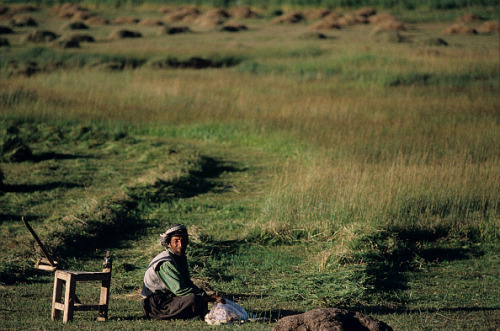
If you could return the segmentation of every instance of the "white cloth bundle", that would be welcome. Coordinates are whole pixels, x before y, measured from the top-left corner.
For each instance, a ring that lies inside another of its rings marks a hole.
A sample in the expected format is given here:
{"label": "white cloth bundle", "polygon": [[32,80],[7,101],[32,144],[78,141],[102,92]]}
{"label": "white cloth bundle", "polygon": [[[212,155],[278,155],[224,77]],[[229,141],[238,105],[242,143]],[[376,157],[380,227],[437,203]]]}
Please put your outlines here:
{"label": "white cloth bundle", "polygon": [[209,313],[205,316],[205,320],[208,324],[213,325],[218,325],[230,323],[241,323],[249,319],[249,316],[245,309],[233,302],[229,300],[225,299],[226,304],[218,303],[214,304]]}

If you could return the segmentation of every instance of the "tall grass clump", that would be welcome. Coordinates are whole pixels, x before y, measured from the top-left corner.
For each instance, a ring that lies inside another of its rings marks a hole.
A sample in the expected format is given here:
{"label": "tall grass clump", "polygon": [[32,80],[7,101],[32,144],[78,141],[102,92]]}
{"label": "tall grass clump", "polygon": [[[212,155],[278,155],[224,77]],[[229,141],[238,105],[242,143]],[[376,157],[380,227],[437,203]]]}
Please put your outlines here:
{"label": "tall grass clump", "polygon": [[347,226],[356,228],[361,233],[372,233],[379,230],[389,230],[417,240],[434,240],[441,238],[464,240],[471,242],[485,242],[495,240],[498,234],[498,226],[500,199],[497,194],[500,190],[499,163],[495,162],[485,165],[474,163],[466,158],[456,158],[438,163],[430,164],[409,164],[401,158],[396,158],[391,165],[364,164],[347,159],[333,160],[325,158],[320,162],[316,161],[312,163],[300,162],[301,166],[287,164],[283,171],[279,174],[265,205],[260,222],[262,229],[262,236],[277,237],[285,241],[302,239],[335,240],[337,234]]}

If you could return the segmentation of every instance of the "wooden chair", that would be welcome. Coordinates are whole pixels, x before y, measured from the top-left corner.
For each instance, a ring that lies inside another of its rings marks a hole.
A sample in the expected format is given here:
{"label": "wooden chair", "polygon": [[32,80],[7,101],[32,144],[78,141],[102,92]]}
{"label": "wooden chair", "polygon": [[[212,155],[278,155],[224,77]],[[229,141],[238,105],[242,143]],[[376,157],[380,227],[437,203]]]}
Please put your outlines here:
{"label": "wooden chair", "polygon": [[[99,310],[98,321],[106,321],[108,316],[108,308],[110,288],[112,263],[109,250],[106,255],[105,261],[102,272],[92,272],[74,271],[56,270],[55,275],[54,288],[52,304],[52,313],[51,317],[53,321],[59,318],[62,310],[63,312],[63,323],[73,320],[73,312],[78,311]],[[77,283],[82,281],[101,281],[102,283],[99,304],[84,304],[80,303],[75,293]],[[62,293],[62,286],[64,281],[65,283],[64,303],[61,301]]]}

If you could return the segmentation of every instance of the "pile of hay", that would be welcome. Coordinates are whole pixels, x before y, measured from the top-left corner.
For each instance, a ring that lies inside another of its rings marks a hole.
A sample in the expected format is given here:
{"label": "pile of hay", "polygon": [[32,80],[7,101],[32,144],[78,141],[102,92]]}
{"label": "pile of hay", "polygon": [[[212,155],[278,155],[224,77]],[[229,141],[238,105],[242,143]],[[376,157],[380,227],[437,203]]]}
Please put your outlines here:
{"label": "pile of hay", "polygon": [[293,24],[301,22],[305,20],[305,17],[303,13],[299,11],[292,11],[290,12],[282,15],[278,17],[273,20],[272,21],[273,24]]}
{"label": "pile of hay", "polygon": [[330,14],[331,14],[331,10],[327,9],[312,9],[304,11],[304,15],[307,20],[315,20],[324,18]]}
{"label": "pile of hay", "polygon": [[235,6],[237,7],[232,7],[229,11],[230,16],[231,16],[237,19],[238,19],[256,18],[260,16],[249,7],[245,6]]}
{"label": "pile of hay", "polygon": [[315,30],[337,30],[342,28],[341,26],[335,18],[326,18],[312,25],[311,28]]}
{"label": "pile of hay", "polygon": [[93,16],[84,21],[88,25],[105,25],[109,24],[109,20],[98,16]]}
{"label": "pile of hay", "polygon": [[190,32],[190,31],[189,27],[183,26],[178,26],[176,27],[163,27],[158,30],[156,34],[159,35],[157,36],[168,34],[166,35],[171,35],[175,34],[184,33]]}
{"label": "pile of hay", "polygon": [[38,10],[36,6],[28,4],[18,4],[20,5],[15,5],[11,7],[9,11],[10,11],[11,14],[17,14],[25,12],[34,12]]}
{"label": "pile of hay", "polygon": [[44,42],[50,42],[58,38],[58,35],[51,31],[45,30],[41,30],[37,29],[37,30],[31,32],[26,35],[22,38],[22,42],[33,42],[37,43]]}
{"label": "pile of hay", "polygon": [[355,16],[368,18],[376,14],[377,12],[375,8],[371,7],[364,7],[354,12]]}
{"label": "pile of hay", "polygon": [[111,32],[109,36],[109,39],[115,39],[134,38],[138,38],[142,37],[142,34],[140,32],[122,29],[118,29]]}
{"label": "pile of hay", "polygon": [[482,33],[493,33],[500,32],[500,22],[498,21],[488,21],[477,27],[477,32]]}
{"label": "pile of hay", "polygon": [[247,30],[247,27],[243,24],[238,23],[234,22],[228,22],[223,25],[221,29],[222,31],[233,32],[237,32]]}
{"label": "pile of hay", "polygon": [[85,30],[89,28],[86,24],[81,21],[73,21],[65,24],[60,28],[63,30]]}
{"label": "pile of hay", "polygon": [[198,17],[198,18],[193,22],[202,27],[208,28],[212,28],[223,24],[225,20],[229,17],[229,15],[226,11],[222,9],[215,8],[207,11]]}
{"label": "pile of hay", "polygon": [[35,21],[33,17],[26,15],[15,15],[11,18],[10,22],[11,26],[18,27],[33,27],[38,26],[37,22]]}
{"label": "pile of hay", "polygon": [[138,24],[140,26],[145,26],[156,27],[163,26],[164,24],[162,21],[154,19],[147,18],[139,21]]}
{"label": "pile of hay", "polygon": [[463,23],[468,23],[475,22],[484,21],[484,18],[479,15],[473,14],[467,14],[462,16],[461,16],[456,19],[456,22]]}
{"label": "pile of hay", "polygon": [[79,44],[79,43],[84,42],[95,42],[95,38],[92,35],[88,34],[79,34],[71,33],[69,34],[64,35],[59,39],[62,41],[75,42]]}
{"label": "pile of hay", "polygon": [[447,34],[464,35],[468,35],[477,34],[477,30],[472,27],[462,24],[454,24],[448,28],[443,31],[443,33]]}
{"label": "pile of hay", "polygon": [[376,32],[379,31],[406,31],[407,29],[407,25],[402,22],[398,20],[386,20],[388,21],[383,21],[377,24],[374,29]]}
{"label": "pile of hay", "polygon": [[200,11],[195,7],[181,7],[171,12],[167,13],[164,19],[167,22],[183,22],[188,23],[192,22],[197,18],[199,17],[200,13]]}
{"label": "pile of hay", "polygon": [[73,16],[78,15],[83,15],[83,13],[89,13],[88,9],[79,5],[66,3],[67,4],[58,5],[54,6],[50,11],[52,13],[56,15],[60,18],[73,18]]}
{"label": "pile of hay", "polygon": [[114,24],[137,24],[140,20],[140,19],[133,17],[120,17],[115,19],[111,22]]}

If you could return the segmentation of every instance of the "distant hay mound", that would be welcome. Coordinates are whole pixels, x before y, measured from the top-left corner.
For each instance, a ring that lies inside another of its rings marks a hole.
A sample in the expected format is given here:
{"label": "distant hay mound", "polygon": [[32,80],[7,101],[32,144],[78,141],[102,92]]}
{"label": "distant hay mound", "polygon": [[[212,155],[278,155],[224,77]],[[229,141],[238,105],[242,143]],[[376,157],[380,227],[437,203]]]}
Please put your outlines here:
{"label": "distant hay mound", "polygon": [[479,15],[473,14],[466,14],[456,19],[456,22],[463,23],[468,23],[475,22],[484,21],[484,18]]}
{"label": "distant hay mound", "polygon": [[34,31],[32,31],[26,35],[22,38],[22,42],[33,42],[37,43],[44,42],[50,42],[58,38],[58,35],[51,31],[38,29]]}
{"label": "distant hay mound", "polygon": [[90,28],[83,22],[81,21],[71,21],[73,22],[69,22],[63,25],[61,29],[64,30],[85,30]]}
{"label": "distant hay mound", "polygon": [[311,26],[311,29],[318,30],[337,30],[342,28],[342,26],[338,23],[337,19],[331,18],[326,18],[316,23]]}
{"label": "distant hay mound", "polygon": [[159,36],[162,35],[170,35],[184,33],[190,32],[190,31],[189,27],[183,26],[179,26],[175,27],[163,27],[158,30],[156,34]]}
{"label": "distant hay mound", "polygon": [[312,9],[304,11],[304,15],[307,20],[315,20],[324,18],[331,13],[331,10],[327,9]]}
{"label": "distant hay mound", "polygon": [[73,18],[73,16],[77,13],[88,12],[90,11],[86,8],[75,4],[71,4],[67,3],[62,5],[54,6],[51,10],[51,12],[56,15],[60,18]]}
{"label": "distant hay mound", "polygon": [[26,12],[34,12],[38,10],[36,6],[28,4],[20,4],[18,5],[12,6],[10,9],[10,13],[12,14],[16,14]]}
{"label": "distant hay mound", "polygon": [[488,21],[477,27],[477,32],[482,33],[493,33],[500,32],[500,25],[499,21]]}
{"label": "distant hay mound", "polygon": [[187,23],[192,22],[197,19],[200,15],[200,11],[195,7],[181,7],[174,11],[167,13],[165,17],[164,18],[165,21],[170,22],[183,22]]}
{"label": "distant hay mound", "polygon": [[37,22],[30,16],[20,14],[22,15],[15,15],[11,18],[10,22],[11,26],[18,27],[33,27],[38,26]]}
{"label": "distant hay mound", "polygon": [[115,24],[136,24],[140,21],[138,18],[134,17],[119,17],[115,19],[114,19],[112,23]]}
{"label": "distant hay mound", "polygon": [[245,6],[235,6],[237,7],[232,7],[229,11],[230,16],[231,16],[237,19],[257,18],[259,15],[250,8],[251,7]]}
{"label": "distant hay mound", "polygon": [[84,21],[88,25],[94,26],[99,25],[107,25],[109,24],[109,20],[98,16],[93,16]]}
{"label": "distant hay mound", "polygon": [[299,11],[292,11],[290,12],[282,15],[278,17],[273,20],[272,21],[273,24],[293,24],[301,22],[305,20],[305,17],[303,13]]}
{"label": "distant hay mound", "polygon": [[59,40],[57,43],[58,46],[65,49],[72,48],[80,48],[80,44],[78,41],[74,40]]}
{"label": "distant hay mound", "polygon": [[381,14],[376,14],[372,16],[368,17],[368,19],[369,23],[374,24],[378,24],[387,21],[399,21],[399,19],[395,16],[390,14],[384,13],[379,13]]}
{"label": "distant hay mound", "polygon": [[354,12],[355,16],[361,16],[367,18],[376,14],[377,12],[375,8],[371,7],[364,7]]}
{"label": "distant hay mound", "polygon": [[477,30],[472,27],[462,24],[454,24],[448,28],[443,31],[445,34],[464,35],[470,35],[477,34]]}
{"label": "distant hay mound", "polygon": [[164,14],[170,13],[178,9],[177,7],[168,5],[167,6],[163,6],[158,9],[159,13]]}
{"label": "distant hay mound", "polygon": [[118,29],[113,31],[112,31],[109,36],[109,39],[117,39],[134,38],[138,38],[142,37],[142,34],[140,32],[123,29]]}
{"label": "distant hay mound", "polygon": [[342,17],[343,15],[337,12],[330,12],[330,13],[326,15],[323,19],[331,19],[336,20]]}
{"label": "distant hay mound", "polygon": [[94,16],[96,16],[96,14],[86,11],[78,10],[80,11],[76,11],[71,18],[73,20],[79,21],[83,21],[88,19]]}
{"label": "distant hay mound", "polygon": [[5,14],[9,11],[9,7],[1,5],[0,6],[0,15],[4,15]]}
{"label": "distant hay mound", "polygon": [[91,35],[87,34],[82,34],[70,33],[64,35],[59,39],[62,41],[70,41],[79,43],[84,42],[95,42],[95,38]]}
{"label": "distant hay mound", "polygon": [[163,26],[164,24],[162,21],[154,19],[148,18],[147,18],[139,21],[138,25],[141,26],[147,26],[154,27]]}
{"label": "distant hay mound", "polygon": [[238,32],[247,30],[247,26],[243,24],[234,22],[228,22],[223,25],[221,29],[222,31],[233,32]]}
{"label": "distant hay mound", "polygon": [[374,29],[376,31],[405,31],[407,30],[407,26],[402,22],[397,20],[386,20],[388,21],[383,21],[377,24]]}
{"label": "distant hay mound", "polygon": [[229,17],[229,15],[226,11],[222,9],[215,8],[207,11],[198,17],[194,22],[195,23],[202,27],[210,28],[218,26],[223,24],[225,20]]}
{"label": "distant hay mound", "polygon": [[6,26],[0,25],[0,34],[11,34],[15,32],[10,28],[11,27]]}

